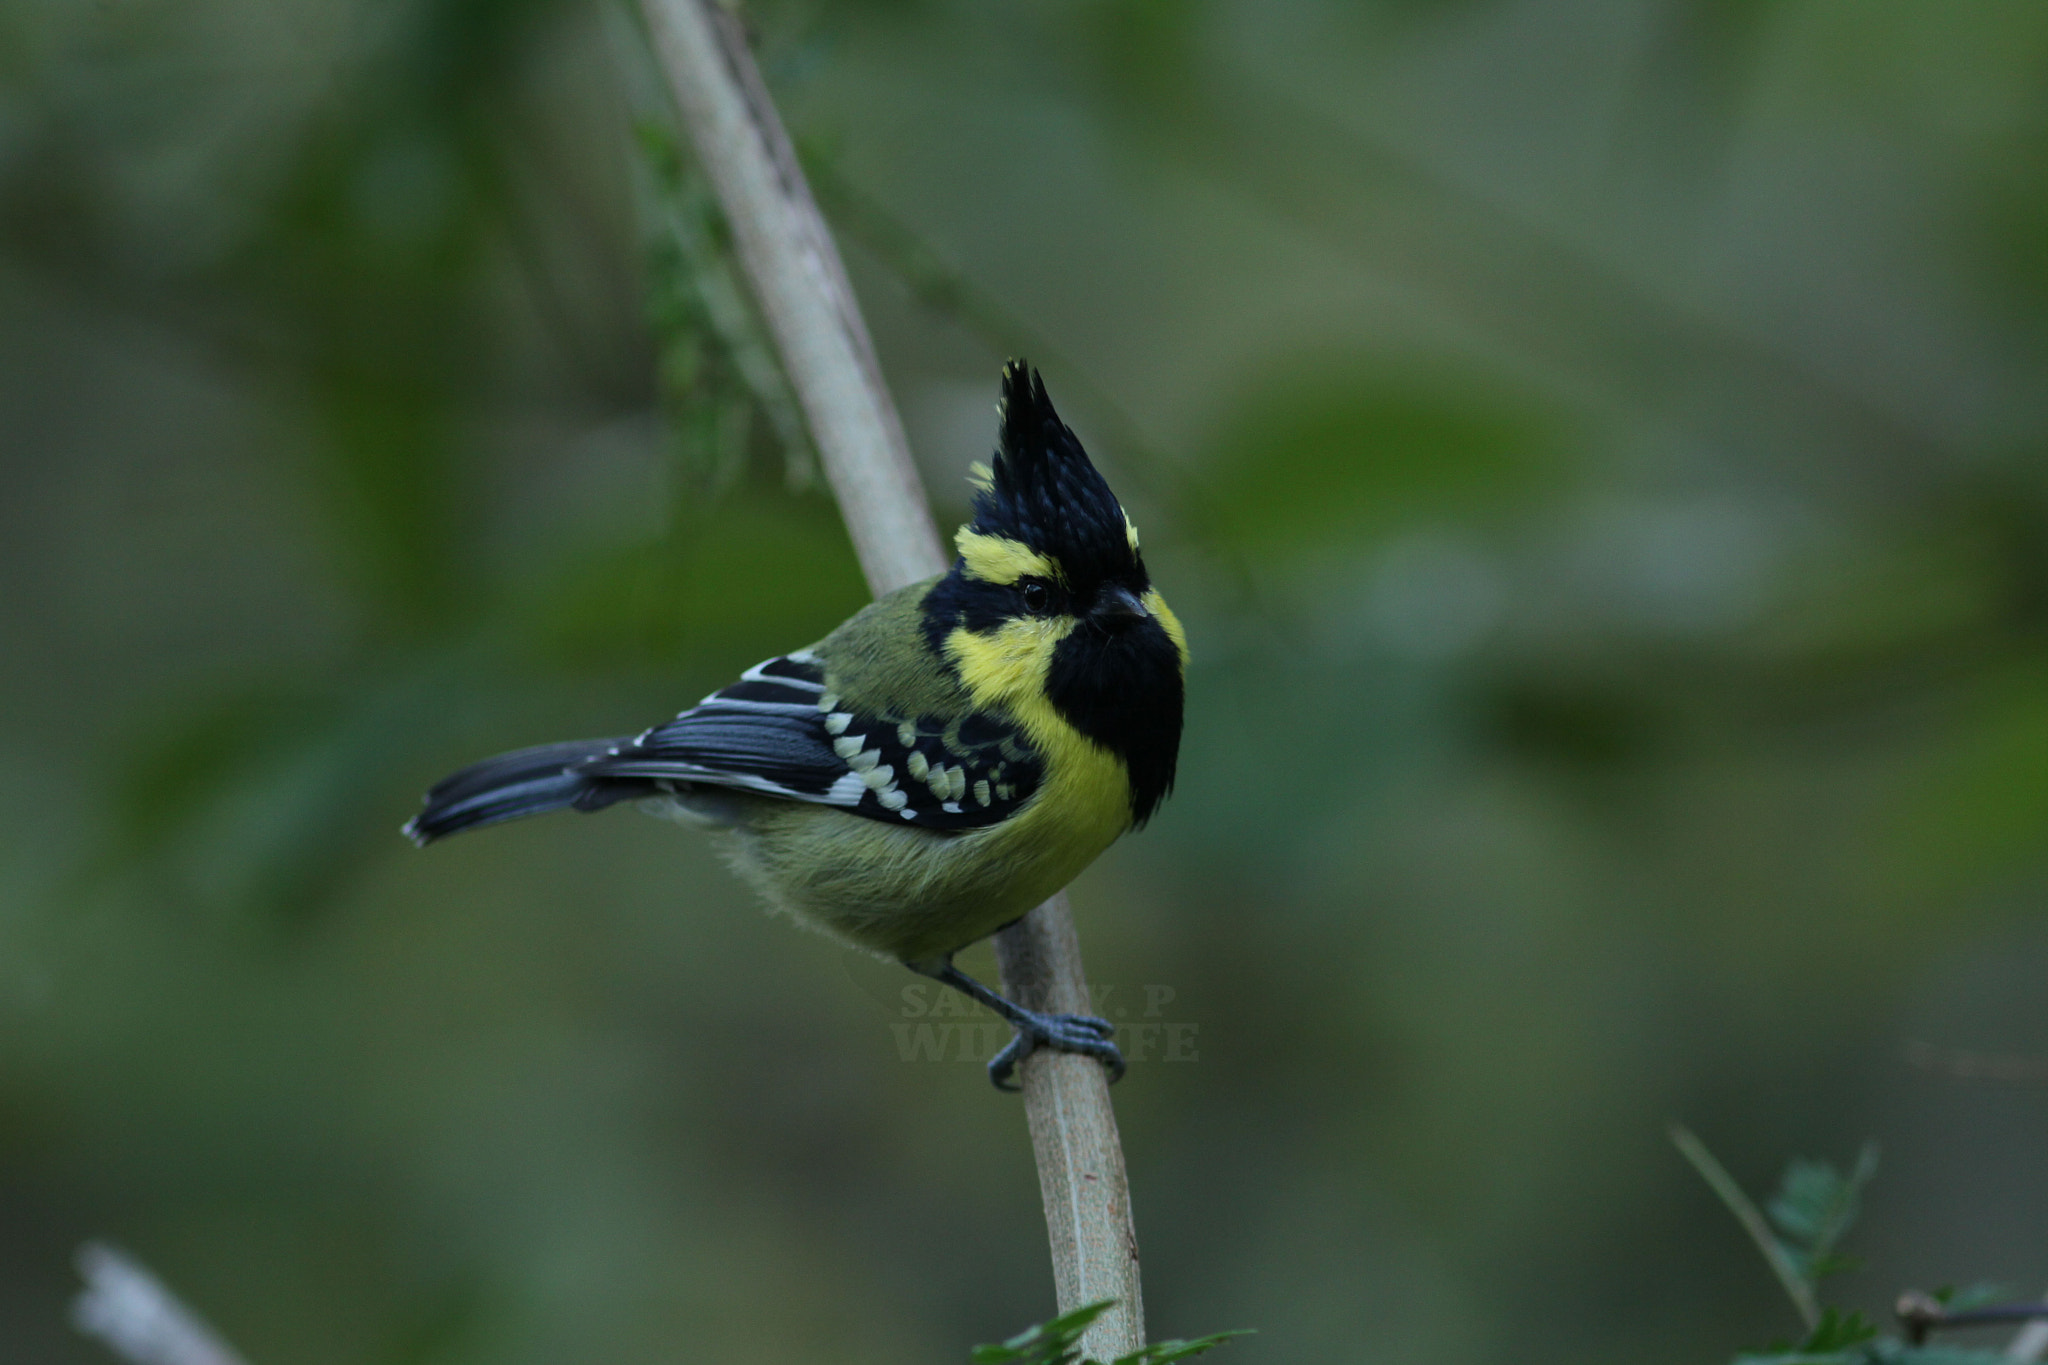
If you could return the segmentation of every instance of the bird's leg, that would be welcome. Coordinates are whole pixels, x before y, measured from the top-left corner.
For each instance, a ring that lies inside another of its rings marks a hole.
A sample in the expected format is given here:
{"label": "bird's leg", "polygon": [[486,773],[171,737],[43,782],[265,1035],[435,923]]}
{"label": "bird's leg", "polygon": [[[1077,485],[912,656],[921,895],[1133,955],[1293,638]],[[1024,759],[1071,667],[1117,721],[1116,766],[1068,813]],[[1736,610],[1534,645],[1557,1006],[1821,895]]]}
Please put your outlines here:
{"label": "bird's leg", "polygon": [[911,970],[947,985],[994,1011],[1016,1029],[1015,1037],[988,1063],[991,1082],[1000,1090],[1015,1091],[1020,1088],[1010,1082],[1016,1066],[1038,1046],[1094,1057],[1108,1067],[1112,1084],[1123,1076],[1126,1066],[1118,1048],[1109,1040],[1116,1028],[1110,1021],[1093,1016],[1032,1011],[1012,1001],[953,966],[950,956],[933,961],[905,963]]}

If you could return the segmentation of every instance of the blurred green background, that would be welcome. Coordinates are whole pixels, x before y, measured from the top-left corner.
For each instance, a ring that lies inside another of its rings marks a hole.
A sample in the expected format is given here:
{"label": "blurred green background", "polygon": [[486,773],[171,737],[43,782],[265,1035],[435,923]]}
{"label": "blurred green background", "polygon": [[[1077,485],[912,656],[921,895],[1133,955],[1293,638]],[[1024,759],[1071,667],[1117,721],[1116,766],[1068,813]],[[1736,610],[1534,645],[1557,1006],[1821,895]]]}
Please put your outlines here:
{"label": "blurred green background", "polygon": [[[1754,1188],[1789,1158],[1885,1145],[1844,1297],[1868,1311],[1945,1280],[2048,1286],[2048,857],[2048,6],[1714,0],[775,1],[748,7],[767,74],[831,211],[942,517],[958,517],[1006,353],[1028,354],[1129,505],[1197,651],[1178,796],[1074,888],[1090,968],[1128,1024],[1166,1023],[1118,1091],[1156,1336],[1256,1325],[1232,1361],[1707,1362],[1796,1326],[1760,1262],[1664,1138],[1683,1118]],[[693,835],[628,812],[509,825],[419,853],[396,834],[425,785],[486,752],[654,723],[761,657],[817,637],[864,598],[850,550],[790,428],[627,9],[554,0],[15,0],[0,9],[0,1359],[104,1361],[64,1324],[76,1244],[105,1236],[147,1260],[259,1365],[390,1362],[948,1362],[1051,1311],[1050,1275],[1022,1114],[958,1054],[979,1032],[901,992],[910,979],[759,914]]]}

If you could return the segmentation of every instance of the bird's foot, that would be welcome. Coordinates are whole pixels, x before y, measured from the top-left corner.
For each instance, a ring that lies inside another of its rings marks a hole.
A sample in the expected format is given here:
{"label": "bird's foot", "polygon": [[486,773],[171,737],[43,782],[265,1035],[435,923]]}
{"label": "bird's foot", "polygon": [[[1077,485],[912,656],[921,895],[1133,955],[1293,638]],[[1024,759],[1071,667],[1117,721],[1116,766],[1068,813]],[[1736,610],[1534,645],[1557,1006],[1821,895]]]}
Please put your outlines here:
{"label": "bird's foot", "polygon": [[1116,1028],[1110,1021],[1094,1016],[1037,1012],[1024,1007],[981,984],[953,965],[949,954],[942,958],[904,962],[909,969],[944,983],[999,1015],[1017,1030],[1013,1038],[988,1065],[990,1080],[1000,1090],[1016,1092],[1020,1087],[1011,1082],[1018,1063],[1040,1047],[1093,1057],[1109,1068],[1111,1084],[1123,1077],[1126,1063],[1111,1040]]}
{"label": "bird's foot", "polygon": [[1093,1057],[1108,1067],[1110,1084],[1120,1080],[1127,1068],[1119,1050],[1111,1040],[1116,1028],[1109,1020],[1087,1015],[1040,1013],[1018,1009],[1011,1021],[1017,1030],[1011,1041],[988,1063],[990,1081],[1000,1090],[1015,1092],[1021,1088],[1011,1081],[1017,1065],[1039,1047]]}

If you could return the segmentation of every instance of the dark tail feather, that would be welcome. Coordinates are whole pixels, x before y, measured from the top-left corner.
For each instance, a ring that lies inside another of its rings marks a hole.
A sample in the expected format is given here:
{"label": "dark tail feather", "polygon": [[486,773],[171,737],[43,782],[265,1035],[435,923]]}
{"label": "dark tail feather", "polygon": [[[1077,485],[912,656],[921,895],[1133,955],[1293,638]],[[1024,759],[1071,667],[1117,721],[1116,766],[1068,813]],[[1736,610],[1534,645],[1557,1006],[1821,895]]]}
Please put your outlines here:
{"label": "dark tail feather", "polygon": [[464,830],[525,816],[569,808],[595,810],[648,789],[648,782],[586,776],[569,770],[575,765],[607,753],[626,740],[601,739],[550,744],[499,755],[465,768],[434,786],[425,799],[425,808],[404,826],[403,832],[420,846]]}

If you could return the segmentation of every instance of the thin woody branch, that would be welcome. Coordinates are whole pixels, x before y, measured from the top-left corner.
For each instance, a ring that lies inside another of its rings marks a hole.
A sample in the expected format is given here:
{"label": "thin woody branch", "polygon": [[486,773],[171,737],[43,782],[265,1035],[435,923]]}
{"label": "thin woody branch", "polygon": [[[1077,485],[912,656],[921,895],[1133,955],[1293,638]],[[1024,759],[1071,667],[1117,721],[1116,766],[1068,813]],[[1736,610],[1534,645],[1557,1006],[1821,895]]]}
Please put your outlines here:
{"label": "thin woody branch", "polygon": [[[642,0],[654,47],[693,143],[729,222],[740,256],[802,409],[871,588],[877,595],[940,572],[948,563],[846,273],[734,16],[710,0]],[[1093,1059],[1040,1050],[1023,1062],[1021,1077],[1047,1220],[1059,1309],[1064,1312],[1096,1299],[1115,1298],[1115,1306],[1096,1320],[1082,1341],[1087,1354],[1109,1360],[1141,1348],[1144,1338],[1138,1259],[1124,1164],[1104,1069]],[[1058,895],[997,937],[997,953],[1007,995],[1057,1012],[1088,1012],[1089,1000],[1075,932],[1064,895]]]}

